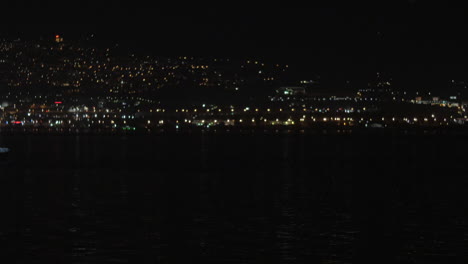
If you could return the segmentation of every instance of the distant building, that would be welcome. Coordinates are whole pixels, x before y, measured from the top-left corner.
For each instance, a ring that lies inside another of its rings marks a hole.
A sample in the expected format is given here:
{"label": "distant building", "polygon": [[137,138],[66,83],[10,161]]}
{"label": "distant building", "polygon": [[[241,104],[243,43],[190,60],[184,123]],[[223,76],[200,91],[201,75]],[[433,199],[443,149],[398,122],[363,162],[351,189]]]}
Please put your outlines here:
{"label": "distant building", "polygon": [[468,84],[464,81],[460,81],[452,80],[449,86],[449,89],[445,91],[444,95],[448,100],[460,103],[464,100],[468,99]]}
{"label": "distant building", "polygon": [[60,43],[64,42],[63,41],[63,39],[60,35],[56,35],[55,38],[55,42]]}
{"label": "distant building", "polygon": [[395,93],[392,87],[392,79],[390,78],[383,77],[381,73],[377,72],[375,79],[368,83],[368,87],[364,88],[358,90],[358,95],[363,98],[371,98],[381,100],[383,101],[392,100],[395,94]]}
{"label": "distant building", "polygon": [[292,95],[290,96],[305,95],[306,93],[306,89],[303,87],[282,87],[276,90],[277,94],[284,95]]}

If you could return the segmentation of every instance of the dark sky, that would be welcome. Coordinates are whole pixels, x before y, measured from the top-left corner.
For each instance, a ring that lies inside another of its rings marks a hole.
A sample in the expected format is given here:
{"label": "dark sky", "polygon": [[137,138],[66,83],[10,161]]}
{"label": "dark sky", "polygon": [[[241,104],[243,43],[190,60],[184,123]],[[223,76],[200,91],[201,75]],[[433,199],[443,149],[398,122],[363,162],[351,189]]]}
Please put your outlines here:
{"label": "dark sky", "polygon": [[136,51],[161,55],[191,55],[262,58],[273,61],[288,62],[298,66],[305,74],[315,72],[333,79],[365,79],[372,73],[378,71],[388,71],[407,86],[439,85],[450,79],[466,79],[467,44],[466,37],[467,31],[466,10],[458,6],[448,6],[441,2],[430,6],[426,1],[411,0],[407,1],[391,1],[387,4],[361,5],[353,4],[322,7],[307,7],[279,2],[272,2],[263,6],[252,6],[252,2],[225,2],[215,5],[188,5],[181,3],[154,7],[136,2],[115,2],[111,5],[88,1],[66,3],[59,5],[43,2],[32,5],[18,3],[8,8],[1,29],[3,35],[31,38],[61,34],[66,38],[74,39],[84,34],[95,33],[98,40],[104,43],[121,43]]}

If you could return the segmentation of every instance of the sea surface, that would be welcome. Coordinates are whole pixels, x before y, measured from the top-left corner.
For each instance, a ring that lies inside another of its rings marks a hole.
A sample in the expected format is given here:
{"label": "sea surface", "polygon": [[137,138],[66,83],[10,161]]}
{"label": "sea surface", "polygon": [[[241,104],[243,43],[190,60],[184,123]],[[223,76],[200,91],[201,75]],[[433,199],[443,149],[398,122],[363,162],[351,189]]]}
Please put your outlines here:
{"label": "sea surface", "polygon": [[67,135],[12,133],[1,136],[4,144],[12,149],[9,164],[1,164],[0,181],[0,258],[15,256],[16,263],[142,263],[256,263],[336,263],[468,263],[468,137],[463,134],[444,134],[420,135],[358,133],[332,134],[270,133],[190,133],[155,135]]}

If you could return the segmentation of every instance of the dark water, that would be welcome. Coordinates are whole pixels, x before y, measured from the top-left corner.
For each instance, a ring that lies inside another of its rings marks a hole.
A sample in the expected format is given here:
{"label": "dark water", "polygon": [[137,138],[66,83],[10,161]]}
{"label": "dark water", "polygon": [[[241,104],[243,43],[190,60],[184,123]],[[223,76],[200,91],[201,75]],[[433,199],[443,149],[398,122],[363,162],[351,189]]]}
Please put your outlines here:
{"label": "dark water", "polygon": [[156,136],[107,136],[85,135],[75,136],[17,135],[4,136],[3,141],[14,150],[11,157],[14,162],[1,172],[0,185],[1,222],[0,238],[2,257],[16,256],[16,263],[360,263],[468,263],[468,188],[467,157],[468,138],[464,136],[316,135],[258,135],[212,134]]}

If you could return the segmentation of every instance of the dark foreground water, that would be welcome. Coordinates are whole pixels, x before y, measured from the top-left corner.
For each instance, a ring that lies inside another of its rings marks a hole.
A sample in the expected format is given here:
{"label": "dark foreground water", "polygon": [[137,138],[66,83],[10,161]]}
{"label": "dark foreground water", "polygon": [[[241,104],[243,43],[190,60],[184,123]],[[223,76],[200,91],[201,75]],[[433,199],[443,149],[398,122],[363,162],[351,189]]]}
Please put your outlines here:
{"label": "dark foreground water", "polygon": [[13,149],[12,164],[0,173],[0,258],[16,256],[14,263],[305,263],[468,263],[468,184],[467,161],[468,137],[457,135],[421,136],[361,135],[242,135],[236,134],[141,136],[110,136],[82,135],[78,136],[28,135],[4,135],[3,143]]}

